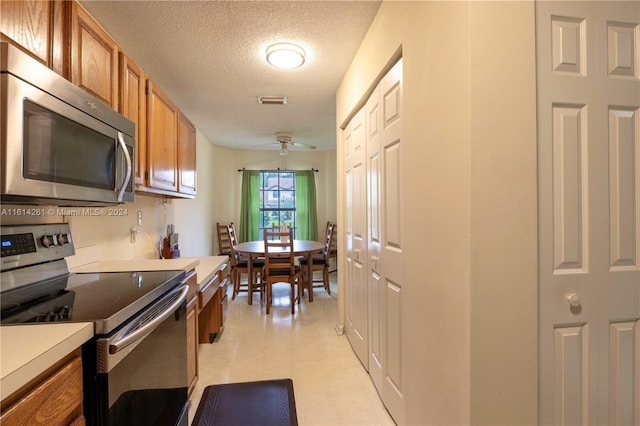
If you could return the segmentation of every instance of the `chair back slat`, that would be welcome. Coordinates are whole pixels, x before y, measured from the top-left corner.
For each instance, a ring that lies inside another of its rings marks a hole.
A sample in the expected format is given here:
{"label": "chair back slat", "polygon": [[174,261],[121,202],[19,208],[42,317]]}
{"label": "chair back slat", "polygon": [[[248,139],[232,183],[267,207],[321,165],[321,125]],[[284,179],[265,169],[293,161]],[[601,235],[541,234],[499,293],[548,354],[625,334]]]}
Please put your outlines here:
{"label": "chair back slat", "polygon": [[230,254],[230,259],[232,267],[236,267],[241,259],[240,254],[237,250],[237,246],[238,244],[233,223],[226,226],[227,238],[229,242]]}
{"label": "chair back slat", "polygon": [[219,255],[226,255],[230,253],[230,242],[228,232],[228,224],[223,224],[217,223],[216,225],[217,231],[218,243],[219,251],[218,249]]}
{"label": "chair back slat", "polygon": [[335,224],[328,222],[327,223],[325,234],[324,247],[322,251],[322,257],[327,260],[331,252],[331,250],[334,245],[334,238],[335,234],[334,232],[335,228]]}
{"label": "chair back slat", "polygon": [[275,276],[289,277],[295,275],[295,261],[293,247],[293,237],[291,228],[285,231],[264,228],[264,234],[265,256],[265,274],[268,276]]}

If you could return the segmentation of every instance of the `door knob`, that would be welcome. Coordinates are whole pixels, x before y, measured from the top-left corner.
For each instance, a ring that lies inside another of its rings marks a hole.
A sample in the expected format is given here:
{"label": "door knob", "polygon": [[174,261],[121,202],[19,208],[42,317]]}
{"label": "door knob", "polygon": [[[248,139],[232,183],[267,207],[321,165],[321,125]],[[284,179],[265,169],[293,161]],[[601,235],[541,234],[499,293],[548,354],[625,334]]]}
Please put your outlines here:
{"label": "door knob", "polygon": [[581,300],[580,296],[576,293],[572,293],[567,296],[567,300],[569,304],[573,307],[579,307],[581,304]]}

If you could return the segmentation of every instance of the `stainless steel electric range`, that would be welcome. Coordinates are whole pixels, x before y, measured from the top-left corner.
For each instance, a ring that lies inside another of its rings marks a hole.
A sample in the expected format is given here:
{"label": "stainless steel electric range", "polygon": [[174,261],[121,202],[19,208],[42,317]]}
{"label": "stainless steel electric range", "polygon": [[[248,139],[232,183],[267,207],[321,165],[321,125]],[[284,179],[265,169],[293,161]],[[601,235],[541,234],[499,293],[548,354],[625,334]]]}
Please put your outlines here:
{"label": "stainless steel electric range", "polygon": [[186,297],[188,289],[184,271],[140,271],[109,273],[70,273],[65,258],[75,253],[69,224],[53,224],[8,226],[1,226],[0,322],[3,326],[42,322],[93,322],[95,337],[82,346],[84,398],[84,414],[88,425],[188,425]]}

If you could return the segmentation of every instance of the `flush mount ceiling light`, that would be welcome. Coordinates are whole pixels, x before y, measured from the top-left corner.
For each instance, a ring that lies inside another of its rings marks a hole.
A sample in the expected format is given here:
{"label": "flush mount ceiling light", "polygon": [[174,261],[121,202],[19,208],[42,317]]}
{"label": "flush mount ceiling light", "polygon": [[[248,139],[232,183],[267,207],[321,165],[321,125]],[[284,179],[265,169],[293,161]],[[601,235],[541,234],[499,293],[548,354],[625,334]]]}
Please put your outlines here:
{"label": "flush mount ceiling light", "polygon": [[305,51],[300,47],[294,44],[288,43],[277,43],[268,47],[266,51],[266,60],[272,65],[279,68],[292,69],[300,67],[305,61]]}

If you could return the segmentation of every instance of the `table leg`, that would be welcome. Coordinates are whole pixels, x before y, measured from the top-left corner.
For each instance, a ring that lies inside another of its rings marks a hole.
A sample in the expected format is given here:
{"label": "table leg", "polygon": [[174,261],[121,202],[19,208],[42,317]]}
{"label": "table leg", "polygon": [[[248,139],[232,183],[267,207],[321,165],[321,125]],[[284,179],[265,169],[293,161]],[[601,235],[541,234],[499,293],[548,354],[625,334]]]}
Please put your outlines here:
{"label": "table leg", "polygon": [[312,252],[308,252],[306,255],[308,261],[307,262],[307,280],[308,280],[306,284],[309,292],[309,302],[313,302],[313,279],[312,272],[313,274],[312,263],[313,261],[312,256]]}
{"label": "table leg", "polygon": [[252,254],[249,254],[248,263],[248,276],[247,280],[248,304],[252,306],[253,292],[253,285],[252,281],[253,273],[253,261]]}

